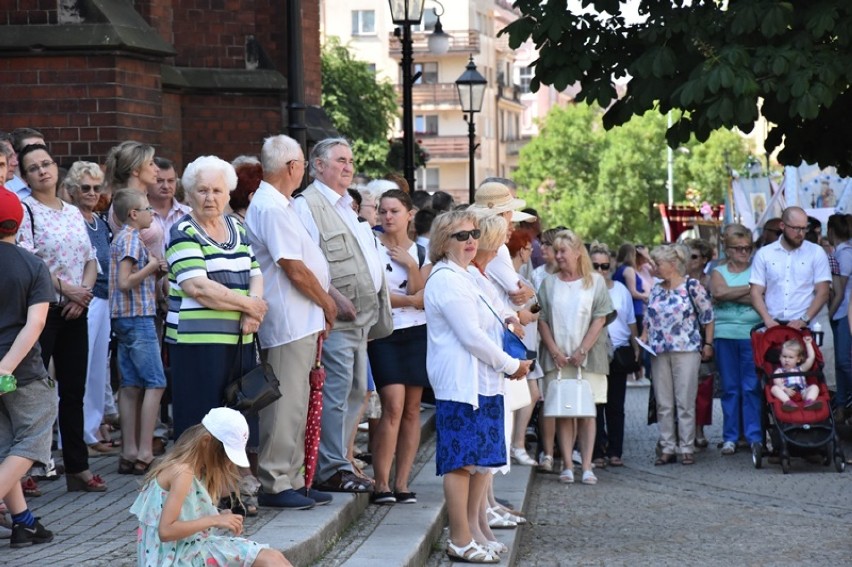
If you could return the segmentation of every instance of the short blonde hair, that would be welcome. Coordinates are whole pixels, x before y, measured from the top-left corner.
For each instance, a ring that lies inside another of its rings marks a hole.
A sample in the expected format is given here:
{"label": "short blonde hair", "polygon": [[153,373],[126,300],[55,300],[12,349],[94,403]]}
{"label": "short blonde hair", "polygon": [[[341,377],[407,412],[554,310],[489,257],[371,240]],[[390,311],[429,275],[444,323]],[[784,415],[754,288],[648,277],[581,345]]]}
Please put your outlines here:
{"label": "short blonde hair", "polygon": [[651,256],[654,262],[658,264],[663,261],[672,263],[675,267],[680,275],[684,276],[686,272],[687,259],[690,254],[689,248],[681,244],[666,244],[655,247],[651,252]]}
{"label": "short blonde hair", "polygon": [[134,189],[125,188],[117,190],[113,197],[112,204],[115,217],[122,225],[126,223],[129,217],[130,211],[141,206],[146,198],[146,195]]}
{"label": "short blonde hair", "polygon": [[564,248],[569,248],[573,250],[578,254],[577,271],[583,281],[583,285],[584,289],[589,289],[593,283],[593,271],[590,257],[582,239],[571,230],[566,229],[559,232],[553,239],[553,245],[554,251]]}
{"label": "short blonde hair", "polygon": [[743,225],[734,223],[725,226],[722,233],[722,239],[725,246],[730,245],[732,239],[746,239],[749,243],[753,243],[753,235],[752,231]]}
{"label": "short blonde hair", "polygon": [[445,259],[451,235],[456,227],[464,221],[471,221],[476,229],[478,226],[478,221],[476,216],[473,212],[462,210],[460,211],[451,211],[445,212],[437,216],[434,220],[430,234],[429,247],[429,258],[431,263],[435,264],[440,261]]}
{"label": "short blonde hair", "polygon": [[479,250],[491,251],[499,249],[506,241],[508,230],[508,223],[501,215],[489,215],[487,216],[480,216],[477,223],[481,233],[479,241]]}
{"label": "short blonde hair", "polygon": [[597,241],[593,241],[590,245],[589,255],[601,254],[606,256],[612,259],[612,253],[608,246],[605,244]]}

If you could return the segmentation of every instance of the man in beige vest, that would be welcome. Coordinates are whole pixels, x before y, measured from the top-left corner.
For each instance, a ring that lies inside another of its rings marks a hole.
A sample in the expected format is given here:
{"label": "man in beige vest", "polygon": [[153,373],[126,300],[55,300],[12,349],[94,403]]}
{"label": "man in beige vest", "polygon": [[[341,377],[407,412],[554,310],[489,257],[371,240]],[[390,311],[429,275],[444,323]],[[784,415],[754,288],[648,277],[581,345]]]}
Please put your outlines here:
{"label": "man in beige vest", "polygon": [[352,199],[346,191],[352,182],[354,166],[350,144],[343,138],[331,138],[319,142],[312,150],[309,162],[309,172],[315,180],[294,202],[307,231],[319,245],[329,265],[331,280],[330,293],[337,303],[338,316],[324,346],[322,360],[327,373],[323,394],[322,427],[315,486],[319,490],[335,492],[366,492],[372,489],[370,480],[356,475],[347,457],[348,441],[356,425],[367,384],[367,340],[370,329],[379,319],[379,293],[383,285],[383,274],[375,239],[368,224],[359,221],[351,206]]}

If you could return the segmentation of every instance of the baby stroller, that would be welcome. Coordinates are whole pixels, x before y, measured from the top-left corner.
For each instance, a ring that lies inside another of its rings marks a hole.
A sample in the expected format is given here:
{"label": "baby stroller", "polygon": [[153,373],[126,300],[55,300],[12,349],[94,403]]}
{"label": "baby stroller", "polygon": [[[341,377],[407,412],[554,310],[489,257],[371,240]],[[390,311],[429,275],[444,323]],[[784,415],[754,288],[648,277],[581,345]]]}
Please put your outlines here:
{"label": "baby stroller", "polygon": [[[833,461],[837,472],[845,471],[846,463],[831,410],[829,393],[822,371],[824,361],[815,337],[813,344],[816,356],[813,366],[805,375],[807,384],[817,384],[819,388],[818,400],[822,401],[820,409],[806,409],[800,406],[794,411],[782,411],[782,402],[771,394],[773,379],[784,375],[773,375],[779,366],[781,347],[786,340],[795,339],[800,341],[807,336],[813,336],[808,328],[797,330],[783,324],[767,329],[760,325],[751,331],[751,341],[757,373],[763,386],[765,403],[762,418],[762,426],[764,441],[768,430],[773,453],[779,456],[783,474],[789,473],[791,456],[802,457],[820,454],[826,467]],[[755,468],[762,468],[763,447],[756,445],[752,455]]]}

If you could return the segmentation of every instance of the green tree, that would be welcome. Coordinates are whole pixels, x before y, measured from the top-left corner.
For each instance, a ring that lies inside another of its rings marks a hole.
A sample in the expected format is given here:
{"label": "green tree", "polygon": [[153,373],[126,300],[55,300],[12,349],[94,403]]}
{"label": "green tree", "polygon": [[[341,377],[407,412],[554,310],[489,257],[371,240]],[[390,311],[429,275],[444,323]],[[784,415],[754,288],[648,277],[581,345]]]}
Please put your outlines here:
{"label": "green tree", "polygon": [[389,171],[388,154],[390,147],[388,139],[393,121],[398,111],[397,97],[393,85],[387,81],[379,81],[367,63],[354,59],[347,47],[341,44],[338,38],[330,38],[321,50],[321,69],[323,86],[322,105],[337,130],[352,142],[355,164],[358,172],[374,177],[382,176]]}
{"label": "green tree", "polygon": [[[654,109],[664,114],[673,109],[683,111],[665,136],[672,147],[688,143],[693,136],[705,142],[714,130],[736,128],[749,133],[760,113],[773,125],[765,142],[769,152],[784,143],[778,159],[784,165],[799,165],[800,161],[837,166],[841,174],[852,175],[852,149],[847,141],[852,121],[852,3],[847,0],[796,1],[784,0],[639,0],[638,5],[639,23],[626,21],[620,0],[579,0],[586,13],[568,11],[567,0],[516,0],[521,16],[500,33],[507,33],[514,49],[530,38],[539,50],[530,87],[535,92],[542,83],[562,89],[579,82],[578,101],[594,102],[607,109],[603,122],[608,129]],[[612,80],[628,78],[625,96],[618,98]]]}
{"label": "green tree", "polygon": [[[649,112],[609,131],[604,129],[602,122],[603,111],[595,105],[577,104],[552,109],[540,125],[540,134],[521,150],[518,169],[513,178],[522,187],[522,196],[539,211],[546,226],[565,225],[575,230],[587,240],[596,239],[616,246],[626,240],[654,243],[662,241],[662,226],[656,204],[667,200],[665,182],[667,174],[665,131],[667,122],[659,113]],[[735,132],[717,131],[704,144],[692,139],[674,154],[675,202],[685,202],[687,186],[711,203],[722,203],[729,183],[727,164],[741,168],[748,155],[746,142]]]}

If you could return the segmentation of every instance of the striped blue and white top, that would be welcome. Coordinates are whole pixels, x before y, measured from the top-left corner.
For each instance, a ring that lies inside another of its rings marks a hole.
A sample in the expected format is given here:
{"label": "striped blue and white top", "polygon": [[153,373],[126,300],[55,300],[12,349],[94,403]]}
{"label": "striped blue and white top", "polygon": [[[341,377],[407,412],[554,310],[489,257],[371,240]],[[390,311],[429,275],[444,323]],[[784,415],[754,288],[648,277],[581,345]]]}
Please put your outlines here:
{"label": "striped blue and white top", "polygon": [[[262,275],[246,236],[244,227],[232,217],[224,216],[228,232],[227,242],[217,242],[210,238],[191,216],[187,215],[172,226],[166,256],[169,266],[169,309],[166,321],[166,342],[174,344],[237,344],[239,338],[241,313],[237,311],[224,311],[207,308],[186,294],[180,286],[184,281],[197,277],[206,277],[240,294],[249,296],[249,278]],[[243,337],[243,343],[250,343],[254,336],[250,334]]]}

